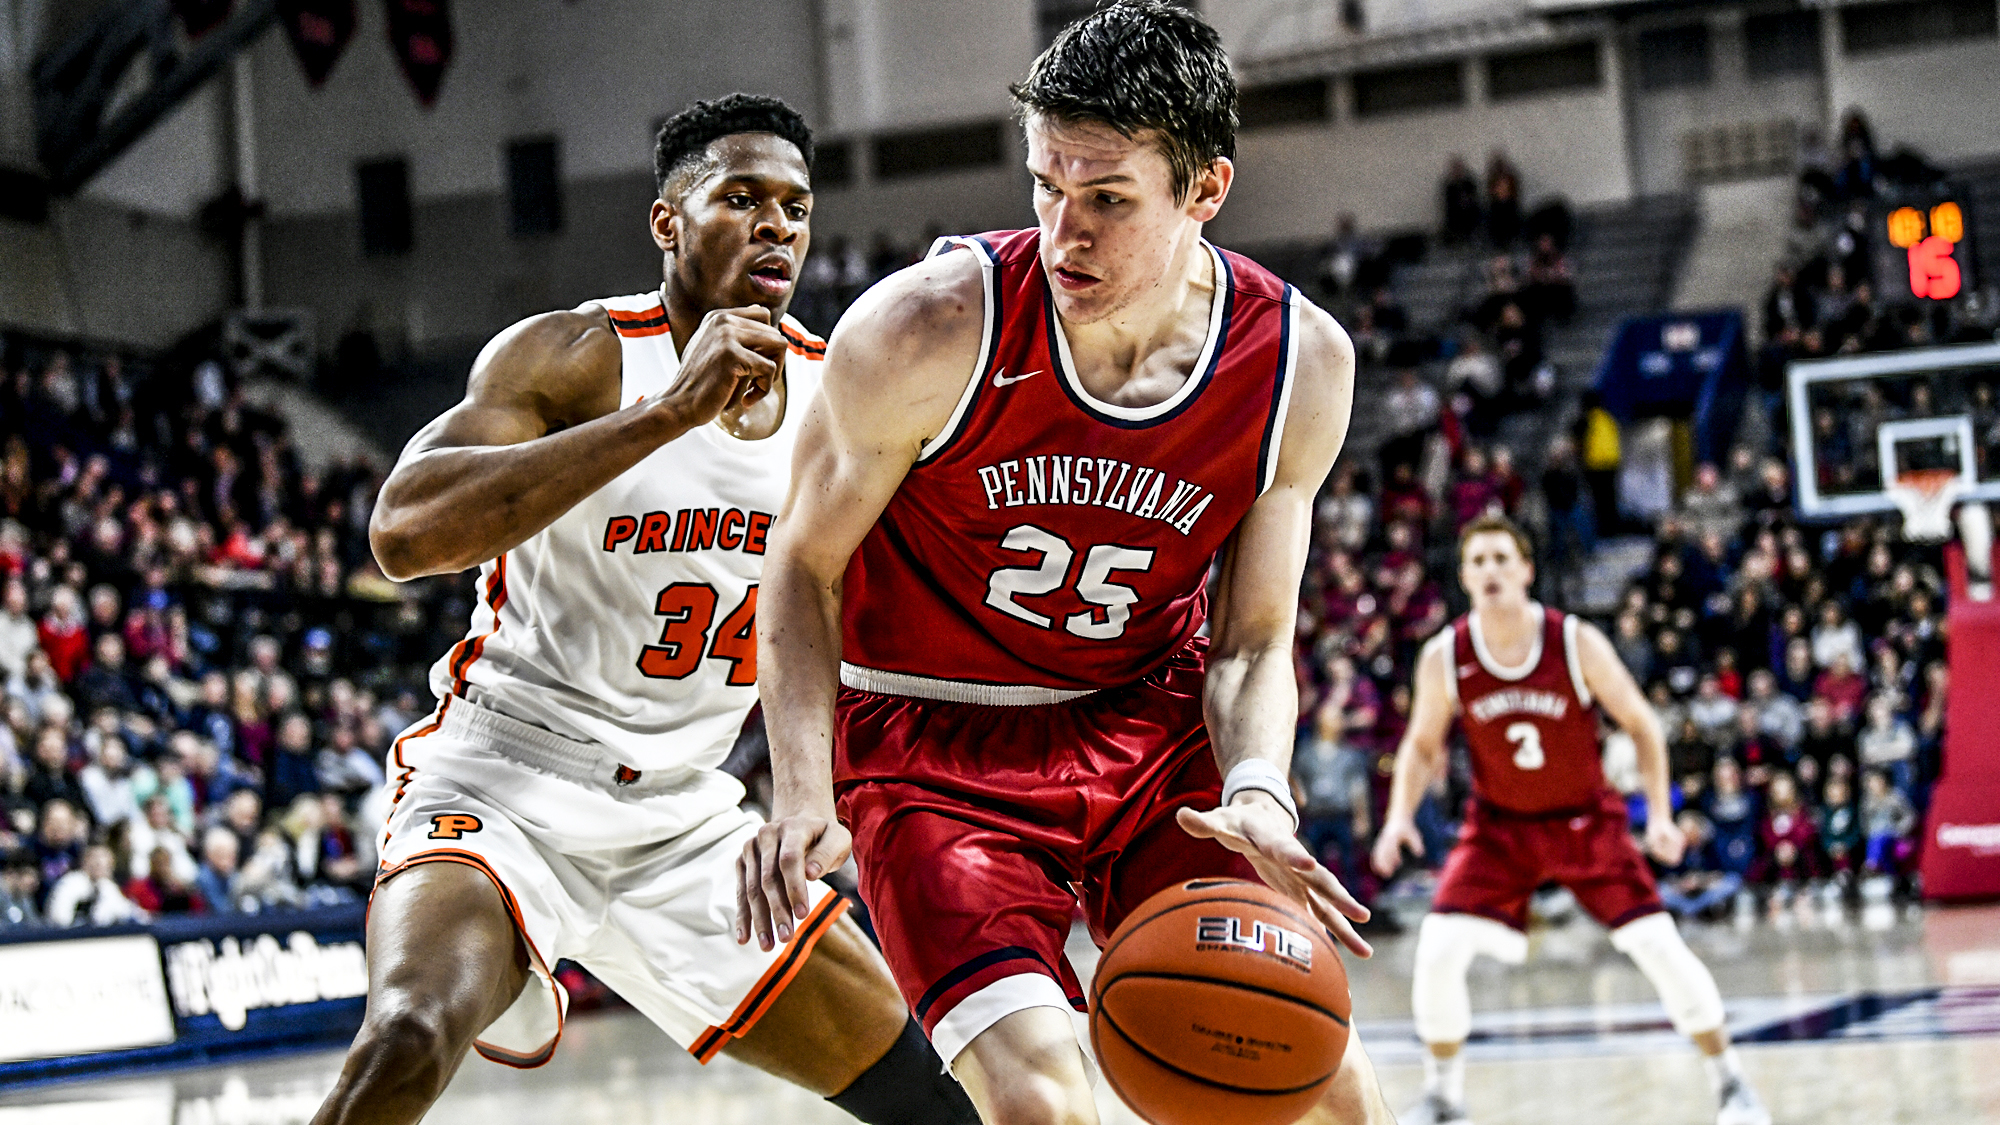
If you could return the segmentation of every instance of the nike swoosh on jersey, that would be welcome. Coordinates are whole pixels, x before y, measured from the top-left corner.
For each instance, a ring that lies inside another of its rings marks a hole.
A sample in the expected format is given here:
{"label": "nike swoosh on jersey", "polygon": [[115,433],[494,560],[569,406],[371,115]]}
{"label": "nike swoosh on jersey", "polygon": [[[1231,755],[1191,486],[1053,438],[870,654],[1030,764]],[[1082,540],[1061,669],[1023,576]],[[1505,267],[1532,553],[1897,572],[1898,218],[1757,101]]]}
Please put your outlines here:
{"label": "nike swoosh on jersey", "polygon": [[1023,381],[1043,372],[1041,368],[1024,375],[1009,377],[1005,374],[1004,370],[996,373],[992,381],[993,386],[998,388]]}
{"label": "nike swoosh on jersey", "polygon": [[1457,669],[1458,677],[1461,679],[1469,677],[1474,674],[1477,670],[1476,666],[1468,663],[1459,665]]}

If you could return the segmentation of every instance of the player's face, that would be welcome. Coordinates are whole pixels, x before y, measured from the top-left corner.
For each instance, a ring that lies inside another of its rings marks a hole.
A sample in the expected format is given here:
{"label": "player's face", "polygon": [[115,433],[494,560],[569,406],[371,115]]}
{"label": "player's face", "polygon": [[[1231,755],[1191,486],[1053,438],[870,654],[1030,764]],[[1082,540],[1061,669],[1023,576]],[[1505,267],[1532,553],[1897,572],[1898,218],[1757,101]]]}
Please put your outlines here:
{"label": "player's face", "polygon": [[1533,566],[1522,554],[1513,536],[1504,532],[1484,532],[1471,537],[1464,545],[1460,570],[1461,582],[1476,608],[1524,600],[1533,576]]}
{"label": "player's face", "polygon": [[1105,319],[1173,281],[1173,265],[1199,238],[1201,225],[1218,212],[1233,173],[1228,160],[1218,160],[1184,201],[1175,199],[1170,164],[1156,143],[1145,136],[1129,139],[1108,125],[1092,122],[1069,122],[1033,114],[1027,122],[1028,167],[1035,180],[1034,199],[1042,236],[1040,254],[1059,312],[1068,323],[1085,324]]}
{"label": "player's face", "polygon": [[808,171],[800,151],[789,142],[769,133],[741,133],[719,138],[708,147],[709,163],[676,200],[655,202],[651,216],[656,243],[672,255],[668,282],[700,310],[762,305],[780,317],[788,306],[809,246],[812,197]]}

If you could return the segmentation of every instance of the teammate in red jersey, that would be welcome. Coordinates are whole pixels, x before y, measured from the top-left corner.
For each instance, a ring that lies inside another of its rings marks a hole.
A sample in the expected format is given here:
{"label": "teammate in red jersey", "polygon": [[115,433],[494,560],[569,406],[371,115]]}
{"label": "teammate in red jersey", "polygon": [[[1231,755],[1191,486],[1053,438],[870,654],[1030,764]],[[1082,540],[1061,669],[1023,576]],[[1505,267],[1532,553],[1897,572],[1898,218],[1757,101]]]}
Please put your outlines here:
{"label": "teammate in red jersey", "polygon": [[1645,849],[1668,866],[1678,862],[1687,843],[1672,819],[1665,745],[1657,717],[1603,633],[1586,622],[1528,599],[1533,570],[1527,536],[1505,518],[1489,516],[1468,523],[1460,540],[1460,577],[1473,608],[1427,644],[1418,661],[1412,718],[1397,753],[1392,793],[1372,861],[1384,878],[1398,869],[1403,848],[1424,852],[1413,818],[1423,794],[1446,765],[1445,736],[1456,717],[1471,755],[1473,788],[1459,842],[1449,855],[1418,939],[1412,994],[1416,1031],[1427,1046],[1424,1101],[1401,1119],[1405,1125],[1465,1122],[1462,1047],[1470,1032],[1469,964],[1481,952],[1513,965],[1525,961],[1528,897],[1546,881],[1565,885],[1654,984],[1675,1027],[1703,1050],[1719,1102],[1718,1125],[1769,1125],[1770,1117],[1745,1079],[1728,1037],[1721,998],[1710,973],[1683,941],[1658,897],[1650,870],[1629,834],[1624,803],[1604,780],[1595,710],[1599,704],[1635,742],[1647,803]]}
{"label": "teammate in red jersey", "polygon": [[[1079,898],[1098,942],[1151,893],[1195,876],[1257,877],[1305,905],[1356,952],[1367,952],[1350,923],[1367,913],[1298,843],[1286,774],[1297,710],[1290,647],[1314,497],[1344,437],[1351,399],[1353,349],[1335,321],[1266,271],[1201,240],[1231,186],[1236,87],[1214,30],[1158,0],[1120,0],[1065,30],[1018,87],[1040,228],[944,241],[932,258],[879,284],[848,313],[831,341],[823,392],[797,452],[793,490],[775,526],[762,591],[760,667],[776,783],[775,820],[740,860],[740,939],[787,940],[808,879],[855,855],[882,946],[904,995],[990,1125],[1095,1122],[1095,1105],[1072,1018],[1083,992],[1062,951]],[[1391,1121],[1365,1055],[1352,1045],[1322,1110],[1336,1121]],[[1223,559],[1213,615],[1202,591],[1216,553]]]}

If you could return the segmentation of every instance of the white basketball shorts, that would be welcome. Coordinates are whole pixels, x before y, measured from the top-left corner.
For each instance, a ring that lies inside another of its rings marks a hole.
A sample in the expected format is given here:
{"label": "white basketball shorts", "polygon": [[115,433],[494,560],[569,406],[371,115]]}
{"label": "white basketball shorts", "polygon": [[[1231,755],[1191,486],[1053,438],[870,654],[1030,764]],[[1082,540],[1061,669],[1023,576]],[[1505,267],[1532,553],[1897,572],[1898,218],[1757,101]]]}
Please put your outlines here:
{"label": "white basketball shorts", "polygon": [[823,883],[812,883],[813,907],[794,940],[768,952],[735,941],[735,859],[763,820],[738,808],[742,786],[720,771],[685,769],[633,773],[607,745],[572,741],[454,695],[397,739],[387,759],[395,799],[381,839],[378,885],[413,866],[433,862],[464,863],[489,877],[522,934],[535,978],[507,1012],[481,1033],[475,1049],[492,1061],[527,1068],[547,1062],[562,1031],[568,996],[551,971],[562,958],[577,961],[705,1063],[757,1022],[805,962],[815,944],[846,908],[845,901]]}

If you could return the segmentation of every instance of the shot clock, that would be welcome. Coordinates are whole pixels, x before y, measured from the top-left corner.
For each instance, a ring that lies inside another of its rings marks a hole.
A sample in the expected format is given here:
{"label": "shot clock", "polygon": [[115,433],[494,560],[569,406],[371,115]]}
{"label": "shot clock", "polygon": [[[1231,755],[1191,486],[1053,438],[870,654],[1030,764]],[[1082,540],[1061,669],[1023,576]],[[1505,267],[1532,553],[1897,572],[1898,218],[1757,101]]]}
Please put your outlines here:
{"label": "shot clock", "polygon": [[1877,229],[1886,242],[1880,251],[1878,270],[1880,293],[1886,297],[1905,297],[1920,301],[1949,301],[1972,284],[1973,256],[1967,209],[1953,191],[1945,190],[1926,199],[1905,199],[1889,203],[1879,208]]}

